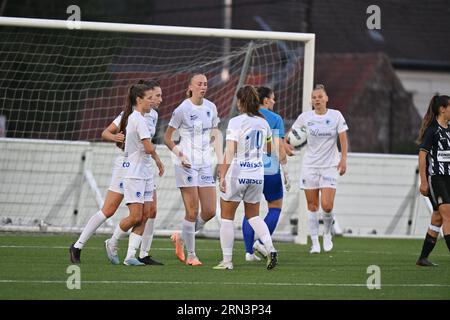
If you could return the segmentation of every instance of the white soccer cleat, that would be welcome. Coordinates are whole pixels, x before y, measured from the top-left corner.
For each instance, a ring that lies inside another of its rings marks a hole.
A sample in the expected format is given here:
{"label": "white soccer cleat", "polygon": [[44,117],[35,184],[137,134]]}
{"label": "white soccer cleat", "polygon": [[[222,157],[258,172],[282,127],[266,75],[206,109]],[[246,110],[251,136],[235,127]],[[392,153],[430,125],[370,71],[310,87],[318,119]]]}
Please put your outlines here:
{"label": "white soccer cleat", "polygon": [[310,254],[317,254],[321,252],[320,244],[316,244],[318,245],[313,245],[310,250]]}
{"label": "white soccer cleat", "polygon": [[323,236],[323,247],[325,252],[329,252],[331,251],[333,247],[332,236],[331,234],[326,235],[325,233]]}
{"label": "white soccer cleat", "polygon": [[218,270],[233,270],[233,264],[230,260],[230,262],[226,262],[222,261],[216,266],[212,268]]}
{"label": "white soccer cleat", "polygon": [[261,261],[261,258],[260,258],[253,253],[254,254],[246,253],[245,258],[246,261]]}
{"label": "white soccer cleat", "polygon": [[254,242],[253,247],[254,251],[255,251],[260,254],[263,258],[267,258],[268,254],[268,253],[264,245],[262,244],[258,241],[258,240]]}

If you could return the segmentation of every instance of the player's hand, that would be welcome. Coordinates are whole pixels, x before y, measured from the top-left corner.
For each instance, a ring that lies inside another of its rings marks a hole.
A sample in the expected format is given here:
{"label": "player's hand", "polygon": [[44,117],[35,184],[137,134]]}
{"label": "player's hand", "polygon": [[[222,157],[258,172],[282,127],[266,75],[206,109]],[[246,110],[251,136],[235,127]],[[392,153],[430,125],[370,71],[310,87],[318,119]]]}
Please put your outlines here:
{"label": "player's hand", "polygon": [[342,157],[338,165],[338,171],[340,176],[344,175],[346,171],[346,159],[342,159]]}
{"label": "player's hand", "polygon": [[293,146],[286,142],[284,145],[285,145],[285,151],[288,156],[293,156],[295,155],[294,148]]}
{"label": "player's hand", "polygon": [[190,167],[191,169],[191,165],[186,156],[180,152],[179,158],[182,166],[189,169]]}
{"label": "player's hand", "polygon": [[221,192],[226,193],[226,185],[225,178],[220,178],[219,181],[219,188]]}
{"label": "player's hand", "polygon": [[422,181],[419,188],[420,192],[423,196],[428,196],[429,192],[429,186],[427,182],[428,181]]}
{"label": "player's hand", "polygon": [[286,191],[287,192],[289,192],[291,188],[290,178],[288,172],[287,165],[285,164],[283,164],[281,165],[284,179],[284,183]]}
{"label": "player's hand", "polygon": [[160,177],[163,176],[164,172],[165,172],[165,168],[162,162],[161,161],[157,161],[156,164],[159,170],[159,175]]}
{"label": "player's hand", "polygon": [[114,142],[123,142],[125,139],[125,137],[122,131],[114,135]]}

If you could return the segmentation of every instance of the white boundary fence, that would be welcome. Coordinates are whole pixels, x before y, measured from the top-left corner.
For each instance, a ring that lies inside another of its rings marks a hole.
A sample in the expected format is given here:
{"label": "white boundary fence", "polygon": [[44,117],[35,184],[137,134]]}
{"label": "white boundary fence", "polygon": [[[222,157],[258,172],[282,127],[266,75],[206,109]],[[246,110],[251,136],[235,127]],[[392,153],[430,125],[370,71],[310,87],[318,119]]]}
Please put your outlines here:
{"label": "white boundary fence", "polygon": [[[117,148],[107,143],[70,142],[0,138],[0,215],[2,219],[0,230],[42,231],[53,232],[80,232],[91,215],[95,213],[99,208],[110,182],[111,171]],[[360,236],[422,237],[430,221],[430,210],[423,197],[418,194],[417,178],[416,174],[417,156],[378,155],[350,153],[348,157],[348,171],[339,181],[334,210],[340,227],[345,235]],[[170,154],[165,146],[158,146],[158,152],[166,166],[166,175],[158,180],[158,213],[156,223],[157,235],[168,235],[174,230],[180,229],[184,215],[184,209],[179,191],[175,186],[174,174]],[[283,213],[274,236],[276,240],[301,242],[306,236],[306,205],[303,192],[298,189],[301,156],[289,158],[289,166],[293,182],[293,190],[285,195]],[[220,210],[218,205],[217,217],[207,224],[203,233],[205,236],[218,237],[220,224]],[[111,232],[113,225],[129,212],[123,204],[118,212],[105,227],[100,229],[98,233]],[[236,229],[240,230],[243,214],[241,205],[236,217],[235,224]],[[264,200],[261,206],[261,216],[265,215],[267,208]],[[59,181],[59,187],[55,188],[53,181]],[[237,238],[241,236],[240,232],[236,232]],[[5,223],[9,217],[11,223]]]}

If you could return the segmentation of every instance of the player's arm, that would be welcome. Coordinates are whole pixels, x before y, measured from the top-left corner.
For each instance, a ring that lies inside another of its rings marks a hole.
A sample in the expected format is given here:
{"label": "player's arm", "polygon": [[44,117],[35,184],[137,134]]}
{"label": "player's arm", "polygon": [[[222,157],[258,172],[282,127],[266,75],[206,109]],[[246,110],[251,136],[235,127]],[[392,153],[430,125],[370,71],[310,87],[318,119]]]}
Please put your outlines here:
{"label": "player's arm", "polygon": [[164,174],[165,170],[164,164],[162,162],[159,156],[156,151],[156,145],[155,147],[155,152],[151,153],[151,156],[154,160],[158,168],[159,172],[159,176],[162,176]]}
{"label": "player's arm", "polygon": [[222,134],[218,128],[214,127],[211,132],[211,139],[217,159],[217,163],[220,164],[223,162],[223,143]]}
{"label": "player's arm", "polygon": [[176,145],[172,139],[172,137],[174,133],[177,129],[169,125],[165,133],[164,138],[164,142],[167,147],[171,150],[173,154],[181,160],[181,164],[185,167],[189,168],[192,166],[191,165],[187,160],[183,153],[178,149]]}
{"label": "player's arm", "polygon": [[347,152],[348,147],[346,146],[348,145],[347,140],[347,136],[346,131],[342,131],[344,132],[339,133],[339,138],[341,149],[341,158],[338,167],[339,173],[341,176],[345,174],[346,170]]}
{"label": "player's arm", "polygon": [[420,186],[419,190],[422,195],[427,196],[429,193],[429,187],[426,172],[426,159],[428,152],[424,149],[420,149],[418,158],[419,166]]}
{"label": "player's arm", "polygon": [[104,140],[112,142],[123,142],[125,139],[123,132],[118,132],[119,130],[119,128],[112,122],[108,127],[103,130],[102,135],[101,135]]}

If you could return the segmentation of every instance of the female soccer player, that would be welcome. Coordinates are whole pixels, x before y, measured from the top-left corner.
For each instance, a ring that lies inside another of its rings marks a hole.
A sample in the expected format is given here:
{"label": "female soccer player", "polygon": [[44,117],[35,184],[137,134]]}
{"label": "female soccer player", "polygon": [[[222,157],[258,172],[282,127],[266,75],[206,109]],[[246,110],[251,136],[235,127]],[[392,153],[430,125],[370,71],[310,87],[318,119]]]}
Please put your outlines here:
{"label": "female soccer player", "polygon": [[[442,219],[442,229],[447,246],[450,252],[450,130],[448,123],[450,120],[450,97],[446,95],[435,95],[431,100],[426,114],[425,115],[419,133],[418,141],[420,142],[419,161],[420,189],[421,194],[425,196],[430,196],[434,210],[438,210],[439,214]],[[423,266],[433,266],[434,264],[428,261],[427,257],[433,248],[436,241],[439,229],[435,224],[439,224],[439,218],[433,213],[435,220],[430,227],[434,234],[429,231],[426,236],[421,256],[416,264]]]}
{"label": "female soccer player", "polygon": [[[323,247],[325,252],[332,251],[333,245],[331,231],[334,218],[333,209],[335,195],[336,191],[338,174],[343,175],[346,171],[347,147],[347,133],[348,127],[341,113],[337,110],[327,108],[328,98],[324,85],[317,85],[312,92],[312,98],[313,110],[301,113],[292,126],[292,128],[299,129],[305,126],[307,133],[307,143],[302,165],[300,180],[300,187],[305,190],[308,212],[308,222],[312,243],[311,253],[320,253],[321,249],[318,238],[319,224],[319,198],[323,213],[324,230],[323,239]],[[337,137],[339,138],[341,149],[340,156],[337,146]]]}
{"label": "female soccer player", "polygon": [[[119,148],[120,153],[114,162],[113,172],[110,186],[106,196],[103,208],[91,217],[79,238],[69,249],[70,255],[70,259],[72,263],[80,263],[81,250],[97,229],[109,218],[115,214],[123,198],[123,149],[125,137],[119,128],[123,112],[102,132],[102,138],[108,141],[115,142]],[[153,237],[154,220],[156,216],[156,189],[153,195],[153,201],[144,203],[144,217],[143,222],[145,226],[143,231],[138,229],[132,231],[142,235],[142,240],[139,260],[145,264],[160,265],[163,264],[153,259],[148,255]],[[141,80],[138,84],[146,84],[152,91],[152,109],[144,115],[148,127],[153,137],[158,117],[156,110],[162,101],[162,92],[158,83],[154,81],[147,81]],[[165,168],[157,157],[156,161],[158,168]],[[119,263],[118,260],[114,263]]]}
{"label": "female soccer player", "polygon": [[259,215],[259,208],[263,190],[264,178],[263,149],[265,142],[267,143],[267,153],[270,154],[271,148],[271,130],[267,122],[259,111],[259,101],[258,94],[253,86],[244,86],[237,91],[237,105],[241,115],[230,119],[227,130],[226,141],[226,147],[224,163],[220,165],[219,172],[221,199],[221,215],[220,240],[223,256],[223,260],[213,269],[233,269],[232,256],[234,241],[234,219],[236,210],[242,200],[244,203],[245,216],[258,237],[264,245],[266,250],[269,254],[267,261],[267,270],[275,267],[277,263],[277,253],[273,245],[270,233],[266,224]]}
{"label": "female soccer player", "polygon": [[[264,153],[263,155],[264,171],[264,184],[263,193],[265,198],[268,203],[268,212],[264,220],[268,227],[271,235],[272,235],[277,225],[282,207],[283,197],[283,186],[280,169],[280,163],[283,169],[286,190],[289,191],[290,185],[287,169],[287,162],[284,141],[284,135],[285,133],[283,119],[276,113],[272,111],[275,103],[275,96],[272,89],[265,87],[257,88],[260,104],[259,111],[265,118],[269,124],[272,134],[273,144],[278,152],[276,156],[273,152],[271,158]],[[258,261],[261,259],[254,254],[254,249],[264,257],[268,256],[263,244],[258,240],[254,242],[254,231],[244,216],[242,228],[246,251],[245,261]]]}
{"label": "female soccer player", "polygon": [[[216,208],[216,189],[213,174],[212,161],[210,153],[210,143],[213,139],[218,160],[221,161],[221,150],[219,135],[217,128],[219,121],[216,105],[210,101],[204,98],[207,90],[207,79],[205,75],[197,73],[189,77],[187,97],[174,111],[165,134],[164,140],[166,145],[176,157],[174,167],[175,171],[176,185],[180,189],[185,208],[185,217],[182,228],[182,234],[174,233],[171,237],[175,245],[176,255],[180,261],[192,266],[198,266],[202,265],[195,252],[195,232],[201,229],[205,223],[215,216]],[[177,146],[172,139],[173,133],[178,129],[181,139]],[[185,244],[188,255],[185,259],[184,246]],[[200,203],[200,215],[199,212],[199,201]]]}

